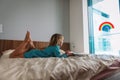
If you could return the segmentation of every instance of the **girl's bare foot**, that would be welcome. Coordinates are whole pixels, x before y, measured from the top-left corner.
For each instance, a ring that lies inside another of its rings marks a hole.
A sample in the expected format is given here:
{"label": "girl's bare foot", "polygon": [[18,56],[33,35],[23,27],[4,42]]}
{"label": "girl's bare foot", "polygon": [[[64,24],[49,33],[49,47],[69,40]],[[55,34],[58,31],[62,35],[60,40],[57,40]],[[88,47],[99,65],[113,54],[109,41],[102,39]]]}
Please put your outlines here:
{"label": "girl's bare foot", "polygon": [[28,31],[27,31],[24,41],[29,41],[30,32]]}
{"label": "girl's bare foot", "polygon": [[31,49],[35,48],[33,41],[31,39],[30,33],[31,32],[27,31],[28,35],[27,38],[28,36],[27,41],[29,41],[29,45]]}

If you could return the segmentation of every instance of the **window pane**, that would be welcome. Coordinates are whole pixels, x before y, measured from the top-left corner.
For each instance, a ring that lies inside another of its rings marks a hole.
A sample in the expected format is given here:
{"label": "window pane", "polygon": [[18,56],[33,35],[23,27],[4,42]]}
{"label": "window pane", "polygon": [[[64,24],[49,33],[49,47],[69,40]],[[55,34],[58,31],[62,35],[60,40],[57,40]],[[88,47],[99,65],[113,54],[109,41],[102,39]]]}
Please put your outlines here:
{"label": "window pane", "polygon": [[119,0],[88,0],[88,6],[89,22],[89,30],[90,34],[89,36],[90,40],[89,38],[90,46],[90,51],[91,51],[90,53],[100,54],[104,54],[119,55],[120,49],[120,44],[119,46],[120,38],[120,21],[119,4]]}

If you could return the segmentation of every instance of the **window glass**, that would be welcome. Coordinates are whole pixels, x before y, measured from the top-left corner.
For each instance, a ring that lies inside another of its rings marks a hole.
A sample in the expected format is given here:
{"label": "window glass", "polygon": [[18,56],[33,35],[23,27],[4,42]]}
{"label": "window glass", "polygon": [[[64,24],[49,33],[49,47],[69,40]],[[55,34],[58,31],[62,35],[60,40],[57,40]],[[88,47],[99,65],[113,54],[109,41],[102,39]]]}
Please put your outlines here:
{"label": "window glass", "polygon": [[104,54],[117,55],[117,57],[120,53],[120,43],[119,45],[120,41],[120,13],[119,9],[120,11],[119,5],[120,7],[119,2],[120,0],[88,0],[88,10],[89,26],[89,39],[90,49],[90,53],[99,54]]}

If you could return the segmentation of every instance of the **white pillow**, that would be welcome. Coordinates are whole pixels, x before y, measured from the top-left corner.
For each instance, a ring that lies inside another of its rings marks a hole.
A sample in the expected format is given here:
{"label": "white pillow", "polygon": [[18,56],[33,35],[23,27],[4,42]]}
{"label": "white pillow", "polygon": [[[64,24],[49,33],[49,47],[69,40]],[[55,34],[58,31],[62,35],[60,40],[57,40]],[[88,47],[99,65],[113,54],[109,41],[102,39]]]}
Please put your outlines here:
{"label": "white pillow", "polygon": [[9,55],[15,50],[13,49],[8,49],[10,50],[6,50],[2,52],[4,54],[0,57],[3,58],[9,58]]}

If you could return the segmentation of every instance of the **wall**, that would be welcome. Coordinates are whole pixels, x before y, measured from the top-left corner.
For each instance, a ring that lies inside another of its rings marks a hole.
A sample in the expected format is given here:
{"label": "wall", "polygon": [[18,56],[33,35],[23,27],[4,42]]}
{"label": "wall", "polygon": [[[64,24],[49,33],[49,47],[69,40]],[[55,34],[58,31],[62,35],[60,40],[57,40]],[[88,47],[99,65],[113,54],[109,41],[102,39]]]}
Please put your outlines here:
{"label": "wall", "polygon": [[3,26],[3,33],[0,33],[0,39],[8,39],[19,40],[23,40],[26,32],[28,29],[31,33],[32,39],[36,41],[49,41],[50,36],[55,33],[60,33],[64,35],[65,37],[65,42],[69,42],[69,0],[0,0],[0,24],[4,25]]}
{"label": "wall", "polygon": [[85,53],[89,53],[89,44],[88,40],[89,42],[88,37],[88,24],[87,20],[88,22],[87,17],[87,0],[70,0],[70,44],[71,50],[75,52],[80,53],[84,52]]}
{"label": "wall", "polygon": [[[72,50],[76,52],[89,52],[88,32],[87,11],[87,0],[0,0],[0,24],[3,24],[3,33],[0,33],[0,39],[6,39],[23,40],[25,34],[28,29],[31,33],[32,39],[36,41],[48,41],[51,35],[56,32],[61,33],[65,36],[65,42],[70,42],[71,47],[71,51]],[[70,2],[70,6],[69,4]],[[69,10],[70,8],[70,12]]]}

